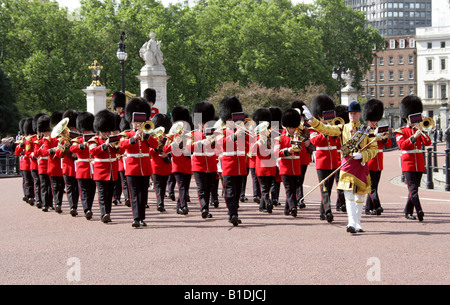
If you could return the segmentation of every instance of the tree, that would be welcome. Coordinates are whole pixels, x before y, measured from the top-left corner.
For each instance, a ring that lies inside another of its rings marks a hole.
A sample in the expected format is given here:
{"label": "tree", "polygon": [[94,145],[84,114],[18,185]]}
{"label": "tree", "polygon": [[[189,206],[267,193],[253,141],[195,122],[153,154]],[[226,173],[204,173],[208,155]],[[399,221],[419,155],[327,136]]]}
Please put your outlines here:
{"label": "tree", "polygon": [[18,124],[20,117],[16,104],[16,100],[11,87],[11,83],[7,76],[4,73],[2,69],[0,69],[0,135],[4,136],[8,134],[16,134],[18,129]]}

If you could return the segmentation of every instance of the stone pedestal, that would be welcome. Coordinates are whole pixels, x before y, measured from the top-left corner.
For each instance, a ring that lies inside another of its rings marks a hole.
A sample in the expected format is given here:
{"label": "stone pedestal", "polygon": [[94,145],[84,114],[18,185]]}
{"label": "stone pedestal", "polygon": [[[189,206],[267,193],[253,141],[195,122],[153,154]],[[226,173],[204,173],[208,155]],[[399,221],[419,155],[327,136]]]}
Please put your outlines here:
{"label": "stone pedestal", "polygon": [[353,102],[358,100],[358,94],[359,94],[358,90],[351,86],[352,85],[347,85],[346,87],[342,88],[341,93],[341,104],[344,105],[348,106]]}
{"label": "stone pedestal", "polygon": [[164,114],[168,113],[167,104],[167,81],[170,77],[166,75],[166,71],[163,65],[156,65],[152,66],[146,65],[141,69],[140,75],[136,77],[140,80],[140,96],[143,96],[143,92],[148,88],[152,88],[156,90],[156,101],[154,107],[158,108],[159,112]]}
{"label": "stone pedestal", "polygon": [[87,111],[95,115],[98,112],[104,109],[106,109],[106,104],[107,94],[110,90],[103,86],[95,87],[97,86],[90,86],[85,89],[81,90],[88,96],[86,97],[87,103]]}
{"label": "stone pedestal", "polygon": [[450,108],[448,104],[446,103],[442,103],[441,107],[439,109],[439,113],[441,125],[441,129],[444,131],[449,127],[450,113]]}

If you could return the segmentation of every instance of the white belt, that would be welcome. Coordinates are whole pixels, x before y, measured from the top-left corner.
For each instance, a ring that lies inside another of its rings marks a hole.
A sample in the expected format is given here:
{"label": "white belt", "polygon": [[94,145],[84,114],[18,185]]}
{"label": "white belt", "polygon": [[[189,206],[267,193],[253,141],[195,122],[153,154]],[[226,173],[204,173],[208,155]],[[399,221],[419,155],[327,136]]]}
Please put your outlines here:
{"label": "white belt", "polygon": [[287,156],[285,157],[280,157],[280,159],[300,159],[300,156]]}
{"label": "white belt", "polygon": [[335,146],[328,146],[326,147],[316,147],[316,150],[334,150],[338,148]]}
{"label": "white belt", "polygon": [[415,149],[416,150],[412,150],[402,151],[402,154],[412,154],[425,152],[423,150]]}
{"label": "white belt", "polygon": [[383,149],[379,149],[378,152],[383,152]]}
{"label": "white belt", "polygon": [[113,162],[117,160],[116,158],[104,159],[96,159],[98,158],[94,159],[94,162]]}
{"label": "white belt", "polygon": [[149,153],[144,153],[132,154],[128,154],[127,152],[127,157],[137,158],[148,157],[150,156]]}
{"label": "white belt", "polygon": [[239,151],[237,152],[223,152],[222,155],[225,156],[236,156],[234,155],[241,156],[245,156],[245,151]]}
{"label": "white belt", "polygon": [[94,160],[92,159],[78,159],[75,161],[80,162],[90,162]]}
{"label": "white belt", "polygon": [[215,154],[214,152],[206,153],[199,153],[195,152],[194,151],[193,156],[208,156],[206,157],[214,156]]}
{"label": "white belt", "polygon": [[48,160],[48,157],[39,157],[38,160]]}

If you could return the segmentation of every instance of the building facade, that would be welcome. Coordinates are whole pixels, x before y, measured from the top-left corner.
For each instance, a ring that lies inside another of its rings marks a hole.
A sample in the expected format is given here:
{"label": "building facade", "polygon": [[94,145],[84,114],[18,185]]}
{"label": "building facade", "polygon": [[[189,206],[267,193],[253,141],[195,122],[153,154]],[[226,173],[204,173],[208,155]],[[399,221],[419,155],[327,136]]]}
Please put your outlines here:
{"label": "building facade", "polygon": [[366,99],[376,98],[380,100],[384,103],[386,116],[392,116],[391,120],[396,128],[400,123],[399,109],[398,105],[405,96],[412,94],[417,94],[416,51],[416,40],[415,36],[402,36],[398,37],[387,37],[385,50],[375,53],[373,62],[370,71],[366,74],[365,78],[361,83],[362,87],[361,96],[368,98]]}
{"label": "building facade", "polygon": [[415,35],[415,29],[418,27],[428,27],[432,25],[432,0],[348,0],[344,3],[356,10],[362,11],[366,16],[367,20],[367,24],[379,30],[380,35],[385,37],[394,36],[402,36]]}

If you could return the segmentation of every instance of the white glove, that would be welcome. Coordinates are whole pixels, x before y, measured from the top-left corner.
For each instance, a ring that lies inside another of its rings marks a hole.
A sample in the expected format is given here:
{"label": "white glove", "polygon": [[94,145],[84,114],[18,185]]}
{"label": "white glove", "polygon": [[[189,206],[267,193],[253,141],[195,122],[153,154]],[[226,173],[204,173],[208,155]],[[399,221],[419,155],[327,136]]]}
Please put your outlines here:
{"label": "white glove", "polygon": [[308,106],[303,105],[305,106],[302,106],[303,110],[303,114],[307,119],[308,120],[312,119],[313,117],[310,111],[307,107]]}
{"label": "white glove", "polygon": [[353,156],[355,160],[359,160],[362,159],[363,155],[362,157],[362,153],[356,152],[358,153],[354,153]]}

